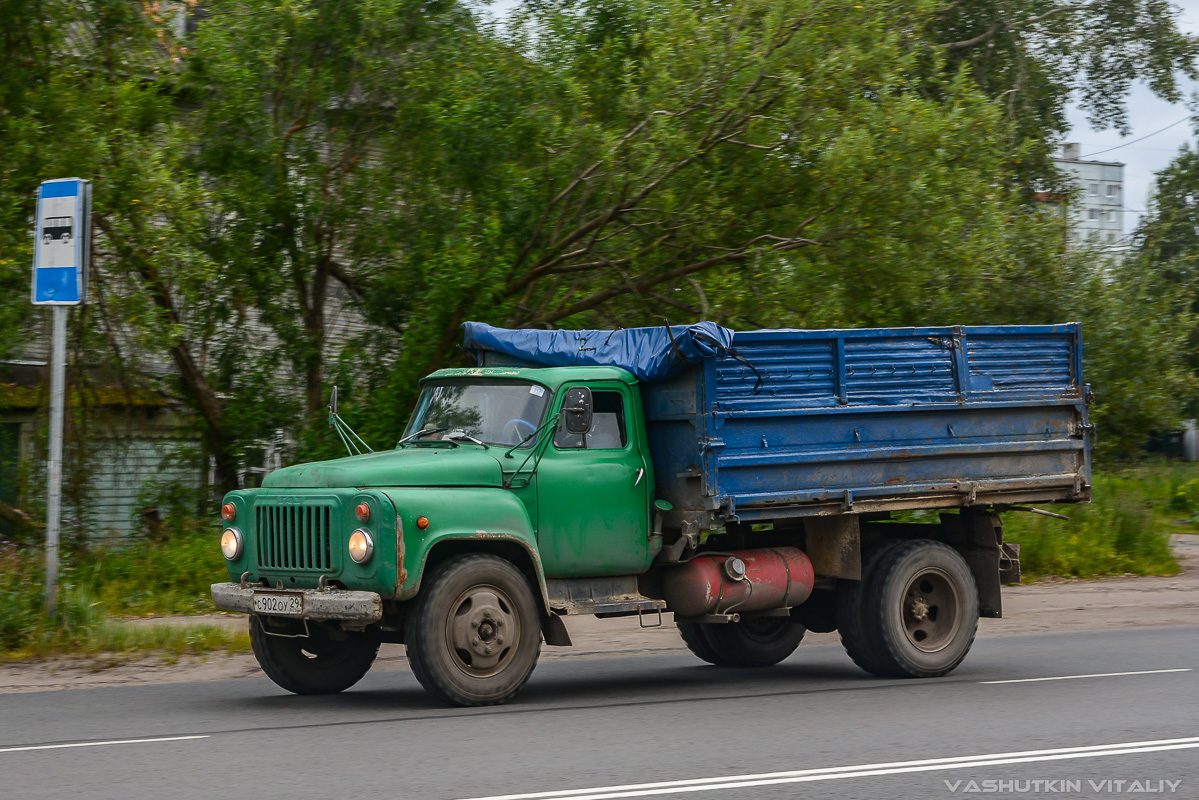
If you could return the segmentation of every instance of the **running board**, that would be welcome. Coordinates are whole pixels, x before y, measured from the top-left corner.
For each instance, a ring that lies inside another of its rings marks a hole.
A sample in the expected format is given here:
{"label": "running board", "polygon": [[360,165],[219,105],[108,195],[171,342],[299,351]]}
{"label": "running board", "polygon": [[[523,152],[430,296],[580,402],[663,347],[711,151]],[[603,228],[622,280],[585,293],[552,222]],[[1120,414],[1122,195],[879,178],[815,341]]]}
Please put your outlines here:
{"label": "running board", "polygon": [[608,578],[546,579],[550,611],[560,615],[589,615],[606,616],[629,615],[660,611],[666,608],[665,601],[645,597],[638,591],[637,576],[621,576]]}

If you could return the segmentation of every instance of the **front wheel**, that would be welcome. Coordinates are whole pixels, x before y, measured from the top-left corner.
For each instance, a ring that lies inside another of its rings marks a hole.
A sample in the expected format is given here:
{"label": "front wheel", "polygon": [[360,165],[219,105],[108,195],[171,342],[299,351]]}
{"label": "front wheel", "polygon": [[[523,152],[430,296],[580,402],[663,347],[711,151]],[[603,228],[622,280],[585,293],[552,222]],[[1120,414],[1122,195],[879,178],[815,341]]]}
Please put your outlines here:
{"label": "front wheel", "polygon": [[267,633],[259,617],[250,616],[250,639],[256,659],[266,675],[283,689],[301,695],[329,694],[341,692],[357,683],[371,667],[379,649],[379,642],[362,634],[351,634],[343,641],[334,640],[318,625],[309,625],[310,635],[305,637],[282,637]]}
{"label": "front wheel", "polygon": [[445,562],[434,571],[406,624],[405,637],[410,665],[419,682],[428,692],[448,703],[464,706],[495,705],[511,699],[529,679],[540,655],[541,629],[537,603],[527,579],[514,565],[503,559],[489,554],[469,554]]}

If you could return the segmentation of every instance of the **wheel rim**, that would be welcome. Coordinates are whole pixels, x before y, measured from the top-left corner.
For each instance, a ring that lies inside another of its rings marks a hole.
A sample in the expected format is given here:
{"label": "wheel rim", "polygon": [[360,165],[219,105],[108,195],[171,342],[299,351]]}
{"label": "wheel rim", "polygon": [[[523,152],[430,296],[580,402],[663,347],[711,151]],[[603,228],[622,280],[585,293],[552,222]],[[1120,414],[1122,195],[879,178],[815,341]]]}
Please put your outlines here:
{"label": "wheel rim", "polygon": [[934,653],[944,649],[951,643],[957,630],[962,606],[956,585],[946,572],[938,568],[925,568],[910,579],[904,591],[902,607],[902,622],[907,639],[916,648],[927,653]]}
{"label": "wheel rim", "polygon": [[451,607],[446,626],[446,637],[452,659],[459,670],[473,678],[486,678],[496,675],[506,668],[515,655],[521,632],[519,618],[515,612],[515,605],[507,593],[495,586],[481,585],[469,588],[461,594]]}

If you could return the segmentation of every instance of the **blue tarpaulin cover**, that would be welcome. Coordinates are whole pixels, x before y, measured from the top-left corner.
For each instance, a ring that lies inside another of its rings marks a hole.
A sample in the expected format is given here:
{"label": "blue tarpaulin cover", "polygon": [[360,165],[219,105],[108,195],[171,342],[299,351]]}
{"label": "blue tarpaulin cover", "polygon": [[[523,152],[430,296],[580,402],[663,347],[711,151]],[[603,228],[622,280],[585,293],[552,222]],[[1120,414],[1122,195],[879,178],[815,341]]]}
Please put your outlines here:
{"label": "blue tarpaulin cover", "polygon": [[477,322],[465,322],[466,350],[489,350],[544,366],[614,366],[626,369],[641,381],[654,382],[670,378],[703,361],[726,355],[732,346],[733,331],[711,322],[682,325],[614,330],[564,330],[504,329]]}

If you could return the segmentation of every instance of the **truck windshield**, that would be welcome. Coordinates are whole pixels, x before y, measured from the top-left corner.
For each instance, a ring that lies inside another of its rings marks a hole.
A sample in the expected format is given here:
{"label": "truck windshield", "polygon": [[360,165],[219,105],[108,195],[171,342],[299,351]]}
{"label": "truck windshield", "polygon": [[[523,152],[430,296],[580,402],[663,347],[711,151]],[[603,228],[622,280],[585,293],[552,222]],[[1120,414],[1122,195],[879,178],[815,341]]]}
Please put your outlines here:
{"label": "truck windshield", "polygon": [[[448,381],[425,385],[405,433],[405,438],[425,429],[430,434],[413,436],[413,441],[448,439],[464,435],[488,444],[512,446],[518,444],[538,429],[549,400],[549,392],[544,386],[527,382],[508,381],[491,383],[475,381]],[[532,440],[524,446],[533,446]]]}

